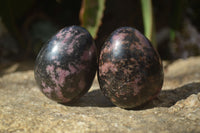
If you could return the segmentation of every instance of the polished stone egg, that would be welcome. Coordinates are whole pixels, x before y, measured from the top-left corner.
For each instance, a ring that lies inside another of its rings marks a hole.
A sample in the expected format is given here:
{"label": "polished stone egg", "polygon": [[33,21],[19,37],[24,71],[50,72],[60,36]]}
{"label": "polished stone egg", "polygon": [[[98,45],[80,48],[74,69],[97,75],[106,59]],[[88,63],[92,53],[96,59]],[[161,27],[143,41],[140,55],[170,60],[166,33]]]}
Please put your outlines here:
{"label": "polished stone egg", "polygon": [[98,78],[101,89],[104,95],[110,99],[114,104],[122,108],[133,108],[141,105],[151,100],[157,96],[162,88],[164,75],[163,72],[163,68],[161,60],[159,55],[150,42],[146,37],[137,30],[133,28],[129,27],[123,27],[114,31],[106,41],[102,47],[100,54],[98,66]]}
{"label": "polished stone egg", "polygon": [[90,88],[94,78],[96,71],[97,62],[96,47],[93,39],[87,30],[81,27],[77,26],[72,26],[68,27],[62,29],[50,39],[46,45],[42,48],[38,55],[36,60],[34,73],[35,77],[37,83],[40,87],[41,92],[49,98],[60,103],[71,103],[86,93]]}

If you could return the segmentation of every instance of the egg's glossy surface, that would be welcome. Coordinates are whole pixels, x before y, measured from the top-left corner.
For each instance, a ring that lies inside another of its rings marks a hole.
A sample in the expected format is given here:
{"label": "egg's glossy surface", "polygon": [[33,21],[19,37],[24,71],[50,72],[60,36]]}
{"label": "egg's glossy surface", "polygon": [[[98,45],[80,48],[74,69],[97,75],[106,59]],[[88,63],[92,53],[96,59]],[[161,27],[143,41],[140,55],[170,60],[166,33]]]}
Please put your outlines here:
{"label": "egg's glossy surface", "polygon": [[96,69],[96,47],[92,38],[88,31],[78,26],[72,26],[64,28],[51,38],[49,42],[43,47],[37,57],[35,66],[35,70],[34,72],[36,81],[39,86],[41,90],[47,97],[60,103],[70,103],[74,101],[87,92],[91,86],[95,75]]}
{"label": "egg's glossy surface", "polygon": [[162,87],[163,81],[163,69],[161,60],[158,54],[146,37],[145,37],[137,30],[130,27],[123,27],[114,31],[104,44],[102,47],[99,60],[99,64],[98,76],[100,87],[104,94],[106,96],[116,105],[123,108],[133,108],[141,105],[152,99],[157,96],[160,91]]}

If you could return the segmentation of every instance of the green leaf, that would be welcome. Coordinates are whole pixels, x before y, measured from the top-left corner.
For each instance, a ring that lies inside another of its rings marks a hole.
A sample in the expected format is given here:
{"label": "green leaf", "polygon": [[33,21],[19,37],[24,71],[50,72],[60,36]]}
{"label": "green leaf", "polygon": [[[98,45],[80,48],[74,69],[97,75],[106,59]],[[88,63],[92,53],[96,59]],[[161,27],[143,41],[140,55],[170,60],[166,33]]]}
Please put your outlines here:
{"label": "green leaf", "polygon": [[96,38],[97,37],[97,33],[99,28],[101,24],[101,19],[102,21],[103,14],[105,7],[105,0],[83,0],[82,3],[81,11],[80,12],[80,16],[81,26],[85,28],[89,31],[93,38]]}
{"label": "green leaf", "polygon": [[143,17],[144,29],[144,33],[147,38],[151,41],[155,48],[156,48],[155,33],[155,27],[154,22],[153,18],[154,19],[153,15],[152,2],[151,0],[141,0],[142,10]]}

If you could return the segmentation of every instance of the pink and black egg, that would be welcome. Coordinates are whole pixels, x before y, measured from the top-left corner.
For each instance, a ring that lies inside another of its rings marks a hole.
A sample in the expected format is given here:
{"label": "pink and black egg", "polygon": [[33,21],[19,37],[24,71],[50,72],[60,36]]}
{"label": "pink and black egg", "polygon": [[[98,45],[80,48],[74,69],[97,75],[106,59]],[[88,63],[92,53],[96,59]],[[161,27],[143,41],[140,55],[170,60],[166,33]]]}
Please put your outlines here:
{"label": "pink and black egg", "polygon": [[75,101],[89,90],[93,81],[95,75],[97,63],[96,62],[96,47],[93,39],[87,30],[81,27],[77,26],[67,27],[62,29],[48,41],[48,43],[42,48],[37,57],[34,71],[35,77],[37,83],[40,87],[41,92],[49,98],[60,103],[65,103],[63,104],[71,103]]}
{"label": "pink and black egg", "polygon": [[98,78],[101,89],[105,96],[109,98],[114,104],[122,108],[134,108],[143,104],[151,100],[156,97],[159,93],[162,87],[164,74],[163,73],[163,68],[161,60],[158,53],[153,47],[148,39],[137,30],[133,28],[129,27],[123,27],[114,31],[107,40],[102,47],[100,54],[98,66],[99,67],[98,72]]}

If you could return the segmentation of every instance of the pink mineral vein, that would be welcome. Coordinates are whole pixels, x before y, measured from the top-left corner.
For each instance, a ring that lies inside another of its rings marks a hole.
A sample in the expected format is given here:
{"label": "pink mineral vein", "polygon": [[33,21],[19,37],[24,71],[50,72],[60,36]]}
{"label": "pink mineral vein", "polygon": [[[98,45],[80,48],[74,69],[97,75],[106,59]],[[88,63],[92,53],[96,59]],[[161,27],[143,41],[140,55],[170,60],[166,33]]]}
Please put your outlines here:
{"label": "pink mineral vein", "polygon": [[[74,50],[73,46],[76,45],[80,45],[79,41],[78,41],[81,36],[84,35],[85,35],[85,33],[81,33],[79,34],[75,36],[76,35],[70,37],[73,37],[71,42],[68,44],[67,53],[68,55],[72,53]],[[67,37],[66,38],[67,40]],[[64,38],[64,40],[65,40],[65,39]]]}
{"label": "pink mineral vein", "polygon": [[99,69],[100,69],[100,73],[104,75],[104,74],[108,72],[109,70],[113,72],[113,73],[117,71],[117,69],[116,65],[111,62],[107,62],[105,63],[102,65],[101,65]]}
{"label": "pink mineral vein", "polygon": [[123,70],[125,75],[127,75],[131,74],[132,71],[129,69],[125,69]]}
{"label": "pink mineral vein", "polygon": [[149,47],[149,45],[145,45],[145,44],[149,44],[148,40],[142,35],[139,31],[135,30],[135,36],[136,34],[138,38],[140,42],[140,43],[144,45],[143,48],[144,46]]}
{"label": "pink mineral vein", "polygon": [[53,82],[54,81],[55,83],[56,79],[56,78],[54,70],[54,66],[53,65],[49,65],[46,67],[46,71],[48,75],[49,74]]}
{"label": "pink mineral vein", "polygon": [[68,46],[66,52],[67,50],[67,54],[69,55],[74,51],[73,44],[75,43],[71,42]]}
{"label": "pink mineral vein", "polygon": [[114,50],[115,45],[114,45],[109,42],[107,42],[107,47],[105,47],[101,53],[101,55],[105,53],[109,53],[113,50]]}
{"label": "pink mineral vein", "polygon": [[53,90],[49,87],[47,87],[42,90],[45,94],[49,93],[49,95],[52,91]]}
{"label": "pink mineral vein", "polygon": [[131,44],[130,49],[130,50],[134,50],[135,47],[138,51],[139,50],[144,51],[144,49],[143,45],[141,45],[137,42],[135,42]]}
{"label": "pink mineral vein", "polygon": [[68,38],[72,37],[72,34],[69,32],[67,32],[64,37],[63,42],[65,43],[70,39]]}
{"label": "pink mineral vein", "polygon": [[60,62],[56,60],[54,60],[54,62],[58,67],[60,64]]}
{"label": "pink mineral vein", "polygon": [[66,32],[64,32],[64,29],[60,30],[56,35],[56,36],[58,39],[62,39],[64,35]]}
{"label": "pink mineral vein", "polygon": [[52,65],[47,65],[46,70],[47,73],[50,74],[54,73],[54,66]]}
{"label": "pink mineral vein", "polygon": [[54,60],[58,58],[57,56],[52,56],[52,60]]}
{"label": "pink mineral vein", "polygon": [[[65,98],[62,93],[62,91],[60,87],[63,87],[65,82],[65,78],[71,73],[67,70],[63,70],[63,69],[59,67],[58,67],[55,71],[55,67],[52,65],[48,65],[46,68],[47,73],[49,74],[52,80],[52,82],[53,80],[56,86],[54,89],[56,94],[60,100],[64,103],[65,102],[69,102],[70,100],[69,98]],[[50,97],[50,92],[51,94],[52,90],[50,87],[46,87],[46,85],[43,81],[42,84],[42,86],[46,89],[41,90],[49,97]],[[75,72],[76,69],[72,66],[70,66],[70,70],[73,72]],[[56,70],[56,73],[58,77],[56,78],[55,72]]]}
{"label": "pink mineral vein", "polygon": [[44,87],[45,89],[46,85],[42,80],[42,87]]}
{"label": "pink mineral vein", "polygon": [[138,86],[138,84],[141,80],[141,76],[135,76],[136,78],[131,82],[130,83],[134,90],[134,91],[133,95],[136,96],[140,91],[142,87],[143,86]]}
{"label": "pink mineral vein", "polygon": [[46,96],[47,94],[47,98],[48,96],[50,99],[52,90],[50,87],[46,87],[46,85],[42,80],[42,84],[43,88],[42,91]]}
{"label": "pink mineral vein", "polygon": [[[52,65],[48,65],[46,69],[47,72],[50,76],[52,80],[56,85],[60,85],[62,88],[64,85],[64,84],[66,76],[67,76],[71,73],[69,71],[65,70],[64,70],[59,67],[56,69],[56,73],[54,72],[54,66]],[[56,79],[56,74],[57,74],[58,77]]]}
{"label": "pink mineral vein", "polygon": [[66,33],[71,33],[72,29],[73,30],[71,26],[68,30],[69,31],[65,31],[65,28],[61,29],[56,35],[57,38],[61,39],[65,38],[63,37],[66,36]]}
{"label": "pink mineral vein", "polygon": [[120,33],[112,36],[112,40],[119,41],[123,41],[124,40],[127,35],[128,37],[128,33]]}
{"label": "pink mineral vein", "polygon": [[55,89],[56,95],[57,93],[58,99],[59,99],[63,102],[62,103],[68,102],[72,99],[67,98],[63,96],[61,88],[58,86],[56,86]]}
{"label": "pink mineral vein", "polygon": [[55,81],[58,86],[59,84],[62,88],[64,86],[65,78],[71,73],[69,71],[65,70],[62,69],[58,67],[56,70],[56,72],[58,75],[58,79]]}
{"label": "pink mineral vein", "polygon": [[68,66],[71,74],[75,73],[77,70],[73,65],[69,64]]}
{"label": "pink mineral vein", "polygon": [[72,74],[77,73],[85,69],[87,67],[85,65],[81,64],[76,64],[75,66],[77,67],[75,67],[71,64],[68,65],[68,67],[71,75]]}

